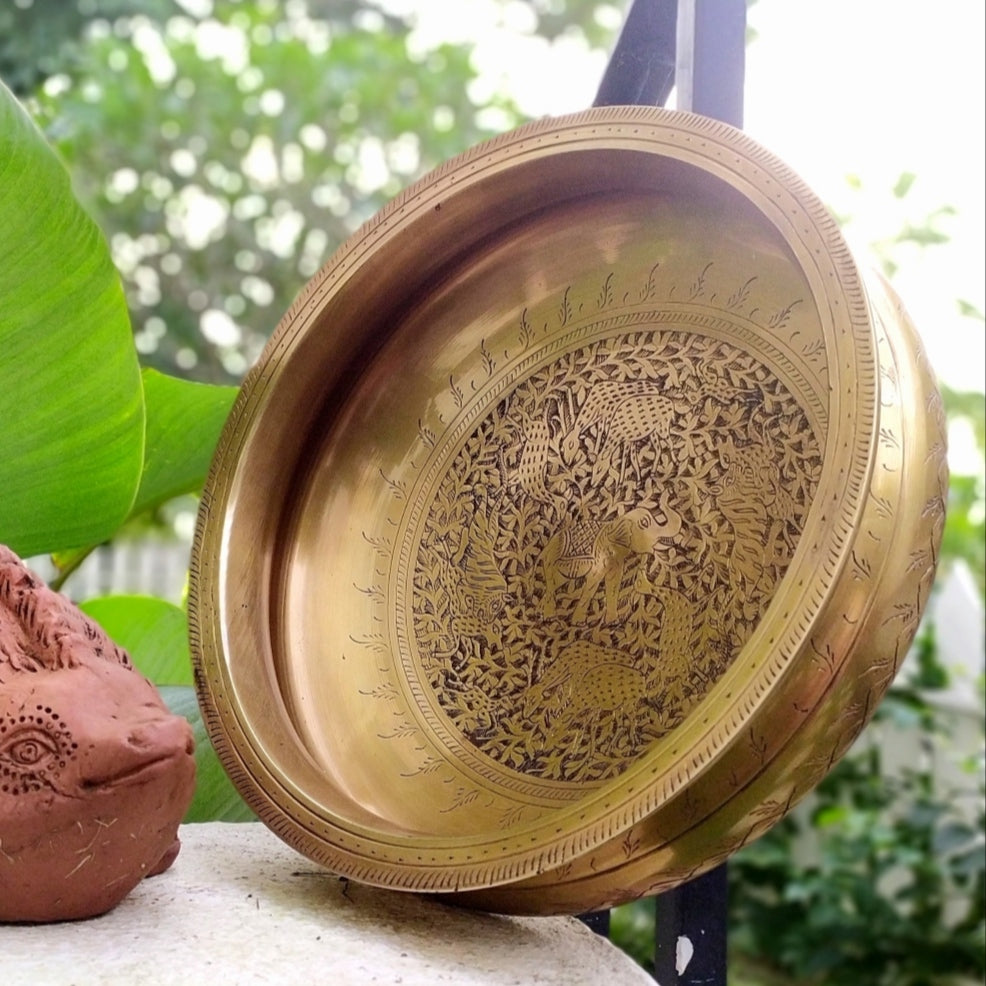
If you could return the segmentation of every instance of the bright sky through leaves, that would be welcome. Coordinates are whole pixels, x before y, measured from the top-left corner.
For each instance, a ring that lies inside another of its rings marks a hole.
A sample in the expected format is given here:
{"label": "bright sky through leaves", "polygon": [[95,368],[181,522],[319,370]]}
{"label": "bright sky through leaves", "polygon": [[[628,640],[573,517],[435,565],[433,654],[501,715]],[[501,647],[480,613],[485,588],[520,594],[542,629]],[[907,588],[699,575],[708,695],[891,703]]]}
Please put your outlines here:
{"label": "bright sky through leaves", "polygon": [[[894,236],[908,225],[919,226],[943,205],[955,208],[956,215],[942,214],[934,224],[951,242],[922,249],[912,244],[894,249],[901,266],[893,281],[922,334],[936,369],[946,383],[959,390],[986,390],[983,321],[960,312],[959,300],[984,312],[984,65],[985,5],[979,0],[941,0],[932,6],[912,0],[828,0],[823,4],[792,3],[788,0],[757,0],[749,10],[749,25],[756,33],[747,50],[745,130],[796,170],[831,208],[852,219],[845,229],[860,262],[870,261],[870,244]],[[416,11],[422,44],[444,38],[475,44],[473,63],[483,71],[480,88],[502,82],[531,116],[572,112],[590,105],[606,62],[604,53],[588,51],[580,39],[563,38],[551,46],[541,38],[522,36],[530,27],[525,3],[499,4],[489,0],[390,0],[387,5],[402,12]],[[598,14],[620,24],[625,4],[620,2]],[[901,174],[916,175],[905,195],[893,194]]]}

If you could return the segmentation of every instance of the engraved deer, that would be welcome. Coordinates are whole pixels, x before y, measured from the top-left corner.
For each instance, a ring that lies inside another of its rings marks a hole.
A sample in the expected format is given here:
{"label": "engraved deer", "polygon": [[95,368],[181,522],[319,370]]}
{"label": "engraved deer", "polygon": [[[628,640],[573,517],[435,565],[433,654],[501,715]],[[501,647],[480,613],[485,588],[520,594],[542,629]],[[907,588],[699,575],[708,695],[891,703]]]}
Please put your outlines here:
{"label": "engraved deer", "polygon": [[650,695],[650,682],[647,674],[635,666],[631,655],[585,640],[577,641],[561,651],[540,681],[530,686],[524,698],[523,716],[530,721],[542,716],[547,724],[546,746],[556,748],[566,734],[575,729],[574,737],[567,745],[569,753],[580,748],[584,735],[589,737],[588,759],[593,758],[599,725],[606,719],[620,717],[626,733],[634,746],[639,740],[639,707]]}
{"label": "engraved deer", "polygon": [[604,584],[605,600],[604,622],[617,622],[619,593],[627,560],[633,554],[646,554],[656,549],[659,544],[676,536],[682,528],[682,516],[670,507],[670,493],[666,491],[659,501],[664,520],[660,522],[647,506],[638,506],[620,517],[604,522],[585,519],[563,527],[550,538],[539,558],[545,581],[544,614],[550,618],[557,613],[557,595],[563,584],[571,580],[582,579],[582,585],[573,617],[576,622],[585,622],[590,604],[600,585]]}
{"label": "engraved deer", "polygon": [[[588,449],[593,462],[592,482],[597,483],[601,481],[620,453],[620,476],[622,482],[627,456],[636,459],[636,444],[644,439],[665,441],[669,438],[679,401],[664,393],[653,380],[620,381],[601,381],[591,388],[574,421],[561,442],[562,457],[571,465],[577,457],[583,435],[594,437]],[[634,465],[639,470],[639,464],[634,461]]]}
{"label": "engraved deer", "polygon": [[608,473],[615,474],[615,464],[619,462],[618,479],[623,484],[628,459],[638,474],[641,470],[639,455],[644,442],[650,442],[656,454],[673,435],[672,429],[678,417],[699,406],[707,396],[722,403],[746,398],[747,394],[736,389],[710,385],[700,380],[689,379],[678,390],[668,390],[653,380],[601,381],[591,388],[561,443],[562,458],[570,465],[575,462],[584,438],[588,439],[587,451],[592,462],[592,483],[599,484]]}

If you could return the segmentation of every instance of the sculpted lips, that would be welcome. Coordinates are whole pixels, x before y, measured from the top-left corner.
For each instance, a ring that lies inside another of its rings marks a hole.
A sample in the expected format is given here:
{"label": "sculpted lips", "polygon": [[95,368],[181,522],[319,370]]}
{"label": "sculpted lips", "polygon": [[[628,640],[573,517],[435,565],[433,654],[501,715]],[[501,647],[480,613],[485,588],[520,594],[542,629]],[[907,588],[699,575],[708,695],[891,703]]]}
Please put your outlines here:
{"label": "sculpted lips", "polygon": [[127,769],[112,776],[87,778],[82,781],[83,789],[110,788],[130,783],[137,784],[154,779],[161,773],[161,769],[169,769],[178,756],[177,751],[160,756],[156,756],[132,766]]}
{"label": "sculpted lips", "polygon": [[194,754],[194,742],[190,728],[184,718],[170,716],[142,725],[113,746],[114,756],[109,758],[99,757],[99,763],[92,763],[81,779],[81,787],[85,790],[117,787],[128,784],[138,784],[152,781],[166,771],[170,771],[176,762]]}

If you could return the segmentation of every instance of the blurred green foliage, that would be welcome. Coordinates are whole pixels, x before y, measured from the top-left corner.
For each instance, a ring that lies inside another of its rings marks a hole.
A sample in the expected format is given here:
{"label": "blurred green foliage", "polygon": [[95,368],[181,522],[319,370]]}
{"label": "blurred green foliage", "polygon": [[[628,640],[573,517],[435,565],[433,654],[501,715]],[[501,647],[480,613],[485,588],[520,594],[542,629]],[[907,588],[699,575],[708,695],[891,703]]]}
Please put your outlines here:
{"label": "blurred green foliage", "polygon": [[[5,18],[24,45],[0,45],[0,67],[32,101],[37,118],[69,166],[79,197],[106,235],[125,284],[137,346],[145,365],[200,381],[237,383],[301,287],[351,231],[415,178],[469,146],[520,123],[520,112],[509,98],[492,93],[477,106],[470,48],[465,44],[426,43],[415,33],[413,18],[389,14],[385,3],[336,0],[73,0],[64,4],[32,3],[0,14],[0,38]],[[610,34],[593,15],[601,2],[526,0],[538,30],[547,39],[573,30],[602,43]]]}
{"label": "blurred green foliage", "polygon": [[[827,776],[812,795],[810,812],[797,812],[739,854],[731,865],[732,947],[768,961],[800,983],[866,983],[875,986],[933,986],[961,975],[981,981],[986,973],[986,925],[984,921],[984,838],[982,759],[975,757],[965,765],[965,783],[943,783],[934,767],[951,753],[944,717],[920,692],[898,688],[884,701],[866,739]],[[922,729],[924,751],[917,763],[889,770],[873,733],[893,724],[900,730]],[[817,842],[813,854],[792,852],[808,826]]]}

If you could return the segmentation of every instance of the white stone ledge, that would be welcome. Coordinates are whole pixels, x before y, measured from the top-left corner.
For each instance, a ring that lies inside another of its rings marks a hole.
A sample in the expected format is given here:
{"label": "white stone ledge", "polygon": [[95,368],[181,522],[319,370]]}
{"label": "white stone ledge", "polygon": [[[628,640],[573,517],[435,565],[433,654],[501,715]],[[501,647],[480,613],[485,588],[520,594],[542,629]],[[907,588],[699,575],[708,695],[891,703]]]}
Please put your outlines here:
{"label": "white stone ledge", "polygon": [[288,984],[295,986],[361,986],[365,984],[485,986],[631,986],[654,981],[619,950],[572,918],[517,918],[467,912],[415,895],[344,883],[290,849],[260,823],[187,825],[181,830],[182,850],[175,864],[163,875],[146,880],[113,912],[90,921],[38,926],[0,925],[0,983],[41,984],[48,986],[237,986]]}

